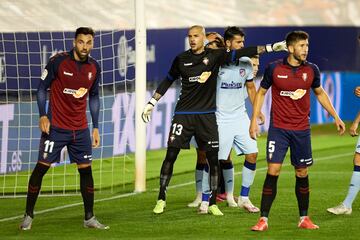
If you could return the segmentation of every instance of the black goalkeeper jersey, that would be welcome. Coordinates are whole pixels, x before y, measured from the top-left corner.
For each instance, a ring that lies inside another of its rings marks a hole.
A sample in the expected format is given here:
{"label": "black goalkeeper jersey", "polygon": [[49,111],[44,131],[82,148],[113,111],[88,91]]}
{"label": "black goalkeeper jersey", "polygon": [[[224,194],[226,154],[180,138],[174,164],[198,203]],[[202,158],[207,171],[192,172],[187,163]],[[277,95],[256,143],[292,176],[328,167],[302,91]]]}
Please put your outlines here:
{"label": "black goalkeeper jersey", "polygon": [[[223,64],[232,62],[243,56],[252,56],[257,54],[257,47],[251,47],[233,51],[227,51],[224,49],[210,49],[206,48],[205,51],[199,54],[194,54],[190,49],[178,55],[173,62],[167,77],[164,81],[168,81],[172,82],[178,79],[181,79],[181,90],[175,110],[175,114],[197,114],[212,113],[216,111],[216,89],[217,83],[216,83],[219,67]],[[210,75],[204,84],[197,81],[201,78],[210,73]],[[162,93],[159,89],[155,92]]]}

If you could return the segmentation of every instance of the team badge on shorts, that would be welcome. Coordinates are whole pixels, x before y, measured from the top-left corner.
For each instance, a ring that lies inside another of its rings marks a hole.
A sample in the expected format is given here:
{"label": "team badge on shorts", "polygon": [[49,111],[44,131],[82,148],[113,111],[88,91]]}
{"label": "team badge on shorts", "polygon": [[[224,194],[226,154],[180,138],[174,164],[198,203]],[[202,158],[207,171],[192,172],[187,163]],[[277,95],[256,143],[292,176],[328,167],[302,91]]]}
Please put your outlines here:
{"label": "team badge on shorts", "polygon": [[175,140],[175,135],[171,135],[169,138],[171,143],[172,142]]}
{"label": "team badge on shorts", "polygon": [[48,155],[47,151],[46,153],[45,151],[43,154],[43,159],[46,159]]}

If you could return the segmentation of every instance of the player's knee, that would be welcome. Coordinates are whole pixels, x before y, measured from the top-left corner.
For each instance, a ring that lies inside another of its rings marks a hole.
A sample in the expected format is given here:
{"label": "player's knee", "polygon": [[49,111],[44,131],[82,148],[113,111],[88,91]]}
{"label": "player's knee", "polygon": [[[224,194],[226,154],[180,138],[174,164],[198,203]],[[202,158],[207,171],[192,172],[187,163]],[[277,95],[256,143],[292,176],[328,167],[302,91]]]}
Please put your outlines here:
{"label": "player's knee", "polygon": [[233,165],[231,160],[220,160],[219,163],[220,161],[220,165],[222,169],[229,169],[233,168]]}
{"label": "player's knee", "polygon": [[78,168],[78,173],[79,171],[80,176],[83,175],[92,175],[92,170],[91,166],[87,166],[87,167]]}
{"label": "player's knee", "polygon": [[307,176],[308,174],[308,168],[306,167],[304,168],[295,168],[295,172],[297,177],[303,178]]}
{"label": "player's knee", "polygon": [[207,164],[206,156],[206,152],[198,149],[196,149],[197,153],[197,163],[200,164]]}
{"label": "player's knee", "polygon": [[281,165],[282,164],[278,164],[270,163],[268,165],[268,172],[266,172],[270,175],[274,176],[278,176],[280,175]]}
{"label": "player's knee", "polygon": [[166,156],[164,161],[174,163],[176,161],[178,154],[180,151],[180,149],[179,148],[169,147],[167,150]]}
{"label": "player's knee", "polygon": [[250,163],[254,163],[252,164],[256,163],[257,157],[257,153],[253,153],[249,154],[246,154],[245,156],[245,160]]}

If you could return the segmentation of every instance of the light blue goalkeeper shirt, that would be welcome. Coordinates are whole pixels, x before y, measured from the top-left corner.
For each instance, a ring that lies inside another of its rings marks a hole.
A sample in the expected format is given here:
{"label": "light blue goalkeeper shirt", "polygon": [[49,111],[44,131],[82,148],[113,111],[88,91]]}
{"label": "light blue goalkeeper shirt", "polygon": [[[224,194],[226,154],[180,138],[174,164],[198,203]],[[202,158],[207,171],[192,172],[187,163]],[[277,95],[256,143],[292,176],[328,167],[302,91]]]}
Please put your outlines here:
{"label": "light blue goalkeeper shirt", "polygon": [[245,85],[246,81],[251,81],[253,78],[253,71],[251,59],[247,57],[241,57],[238,66],[234,65],[230,65],[221,67],[218,74],[217,83],[217,92],[216,101],[217,109],[216,114],[218,123],[225,122],[234,121],[239,120],[242,115],[243,117],[246,112],[245,101],[248,95],[247,94],[246,86]]}

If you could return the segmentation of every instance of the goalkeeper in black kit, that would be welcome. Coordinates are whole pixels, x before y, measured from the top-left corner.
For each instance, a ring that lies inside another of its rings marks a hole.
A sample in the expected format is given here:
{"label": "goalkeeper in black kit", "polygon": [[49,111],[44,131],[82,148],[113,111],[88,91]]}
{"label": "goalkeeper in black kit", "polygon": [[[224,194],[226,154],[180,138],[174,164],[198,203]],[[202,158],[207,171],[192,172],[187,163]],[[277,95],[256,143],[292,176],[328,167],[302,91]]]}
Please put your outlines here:
{"label": "goalkeeper in black kit", "polygon": [[160,179],[160,188],[157,202],[153,212],[156,214],[162,214],[166,205],[166,189],[170,181],[173,171],[173,166],[181,149],[189,149],[189,143],[192,136],[194,136],[200,149],[206,151],[206,156],[210,169],[210,188],[212,193],[209,204],[208,213],[215,215],[223,215],[216,204],[216,197],[218,182],[218,173],[219,169],[218,154],[218,131],[215,114],[216,108],[216,81],[220,65],[233,62],[243,56],[251,56],[265,52],[280,51],[286,50],[286,46],[284,42],[275,43],[271,45],[244,48],[240,50],[228,51],[225,49],[206,49],[204,43],[206,39],[204,27],[196,25],[189,28],[188,34],[190,49],[176,56],[172,64],[170,71],[166,77],[160,84],[152,97],[145,107],[141,117],[145,123],[149,122],[152,110],[160,98],[165,94],[167,90],[176,79],[181,79],[181,88],[180,95],[175,110],[168,138],[168,143],[167,152],[161,168]]}

